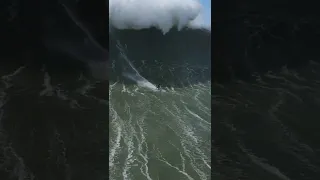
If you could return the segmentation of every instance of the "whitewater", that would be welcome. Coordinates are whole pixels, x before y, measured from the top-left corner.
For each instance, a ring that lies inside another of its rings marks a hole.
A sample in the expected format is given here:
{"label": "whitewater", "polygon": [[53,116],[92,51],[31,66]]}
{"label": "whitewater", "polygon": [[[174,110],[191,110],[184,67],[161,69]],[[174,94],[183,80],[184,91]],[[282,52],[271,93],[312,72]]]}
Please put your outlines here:
{"label": "whitewater", "polygon": [[210,26],[204,23],[201,4],[195,0],[158,0],[154,1],[142,0],[109,0],[109,62],[110,66],[108,74],[109,84],[109,167],[110,179],[139,180],[163,179],[200,180],[210,179],[211,163],[211,97],[211,33]]}

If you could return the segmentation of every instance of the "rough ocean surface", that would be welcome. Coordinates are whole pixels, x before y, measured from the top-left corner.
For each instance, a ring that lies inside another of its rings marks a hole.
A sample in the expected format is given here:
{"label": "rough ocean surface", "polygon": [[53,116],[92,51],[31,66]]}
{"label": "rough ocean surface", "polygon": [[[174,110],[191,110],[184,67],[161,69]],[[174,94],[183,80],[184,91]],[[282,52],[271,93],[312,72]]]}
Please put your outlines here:
{"label": "rough ocean surface", "polygon": [[319,141],[320,124],[319,119],[320,99],[320,60],[319,47],[320,33],[319,28],[320,20],[316,5],[306,1],[295,4],[294,2],[276,1],[255,2],[251,0],[238,2],[231,0],[213,3],[213,19],[214,23],[212,29],[217,38],[213,38],[213,46],[218,47],[213,50],[213,76],[214,80],[212,92],[212,107],[213,111],[212,136],[212,179],[281,180],[315,180],[320,178],[320,145]]}
{"label": "rough ocean surface", "polygon": [[109,122],[110,137],[109,146],[109,165],[110,179],[115,180],[119,179],[132,180],[170,179],[205,180],[210,179],[211,163],[210,143],[211,123],[211,33],[209,26],[203,26],[201,19],[201,5],[196,1],[164,0],[154,1],[138,0],[134,1],[120,0],[111,0],[109,8],[110,30],[109,35],[110,59],[109,96],[110,102],[109,107],[110,111]]}
{"label": "rough ocean surface", "polygon": [[[92,180],[108,179],[108,145],[108,82],[92,78],[91,73],[87,71],[86,63],[76,58],[67,56],[71,51],[67,49],[65,54],[54,51],[45,45],[44,39],[50,34],[58,36],[57,29],[66,34],[59,34],[65,37],[65,42],[74,43],[85,50],[92,51],[92,40],[88,39],[88,35],[72,20],[63,6],[57,1],[39,1],[35,0],[27,1],[4,1],[8,6],[1,6],[1,27],[0,74],[0,180],[7,180]],[[88,6],[81,5],[82,1],[77,4],[69,6],[74,13],[79,12],[79,18],[85,20],[81,16],[88,12]],[[61,24],[52,25],[50,20],[60,20]],[[93,34],[99,37],[98,28],[94,28]],[[85,39],[88,44],[81,44]],[[54,27],[47,31],[49,26]],[[92,24],[98,23],[91,20]],[[81,43],[76,44],[77,40]]]}

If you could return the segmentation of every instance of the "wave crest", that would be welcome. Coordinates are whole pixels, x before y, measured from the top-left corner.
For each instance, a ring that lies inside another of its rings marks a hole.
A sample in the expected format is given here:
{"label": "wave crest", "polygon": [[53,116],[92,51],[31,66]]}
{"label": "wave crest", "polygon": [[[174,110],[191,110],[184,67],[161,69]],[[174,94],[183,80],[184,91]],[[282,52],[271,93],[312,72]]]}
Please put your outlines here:
{"label": "wave crest", "polygon": [[181,29],[186,26],[191,27],[199,28],[204,26],[201,13],[202,7],[198,0],[109,0],[109,23],[112,28],[121,29],[142,29],[154,27],[160,29],[163,33],[167,33],[171,28],[175,26],[179,29]]}

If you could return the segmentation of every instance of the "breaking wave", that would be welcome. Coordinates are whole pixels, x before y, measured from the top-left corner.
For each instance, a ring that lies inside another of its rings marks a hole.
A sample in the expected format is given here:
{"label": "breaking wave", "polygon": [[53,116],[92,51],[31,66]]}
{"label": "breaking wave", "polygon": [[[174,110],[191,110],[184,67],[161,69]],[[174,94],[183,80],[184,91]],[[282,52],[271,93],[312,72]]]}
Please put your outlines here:
{"label": "breaking wave", "polygon": [[205,180],[210,179],[211,160],[210,147],[211,117],[211,53],[211,33],[210,26],[206,26],[201,16],[201,6],[197,0],[155,0],[151,1],[141,0],[109,0],[109,61],[110,68],[108,76],[109,82],[109,165],[110,179],[144,179],[148,180],[157,179],[174,179]]}
{"label": "breaking wave", "polygon": [[[132,82],[139,84],[151,83],[172,86],[179,86],[199,82],[204,82],[210,80],[211,70],[211,57],[210,53],[211,47],[211,34],[210,25],[206,25],[202,19],[201,6],[199,2],[194,0],[190,0],[184,1],[176,0],[148,1],[144,0],[140,1],[109,0],[109,17],[110,25],[109,40],[110,54],[109,59],[111,60],[110,81],[124,80],[128,83]],[[155,88],[154,85],[148,87]]]}

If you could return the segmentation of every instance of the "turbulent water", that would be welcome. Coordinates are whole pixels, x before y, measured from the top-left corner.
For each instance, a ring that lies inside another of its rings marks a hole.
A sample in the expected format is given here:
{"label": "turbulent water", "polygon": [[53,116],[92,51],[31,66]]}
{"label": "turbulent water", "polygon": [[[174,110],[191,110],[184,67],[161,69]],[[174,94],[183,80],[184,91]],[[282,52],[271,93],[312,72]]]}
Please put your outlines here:
{"label": "turbulent water", "polygon": [[[30,8],[39,1],[31,1],[22,5],[27,7],[16,6],[20,16],[15,16],[7,29],[8,35],[3,44],[10,44],[10,58],[1,56],[0,67],[0,179],[33,179],[37,180],[56,179],[84,180],[127,179],[138,180],[149,179],[210,179],[211,163],[210,145],[211,121],[211,70],[210,45],[211,33],[209,27],[204,27],[201,20],[201,5],[195,0],[175,0],[147,1],[109,0],[110,37],[109,52],[105,50],[106,44],[102,47],[103,42],[100,28],[83,19],[85,15],[79,16],[75,3],[71,3],[66,6],[54,0],[44,3],[31,14]],[[43,18],[35,18],[33,14],[41,14]],[[106,72],[106,61],[111,66]]]}
{"label": "turbulent water", "polygon": [[119,179],[116,177],[122,177],[125,179],[162,179],[166,178],[185,179],[209,179],[211,166],[210,159],[210,138],[211,124],[210,119],[211,115],[210,100],[210,83],[205,84],[199,84],[192,87],[173,90],[168,89],[166,93],[152,92],[148,92],[139,88],[116,84],[111,85],[110,92],[110,138],[109,167],[111,179]]}
{"label": "turbulent water", "polygon": [[214,59],[213,72],[215,80],[212,87],[212,109],[213,113],[212,130],[212,179],[233,180],[319,180],[320,170],[320,146],[319,142],[320,132],[319,114],[320,104],[320,83],[319,44],[314,42],[319,42],[319,13],[310,7],[315,5],[308,2],[296,4],[283,1],[266,1],[257,3],[252,1],[244,1],[239,4],[234,0],[217,3],[215,7],[220,10],[216,14],[215,35],[220,34],[213,38],[215,50],[213,54]]}
{"label": "turbulent water", "polygon": [[[210,46],[211,33],[209,29],[185,28],[179,30],[173,28],[168,31],[165,26],[158,27],[155,24],[163,25],[161,21],[162,16],[145,18],[137,23],[134,29],[126,28],[118,23],[120,18],[125,23],[127,19],[122,12],[121,17],[112,19],[113,25],[110,34],[110,46],[109,109],[110,116],[109,125],[109,167],[110,179],[190,179],[210,179],[211,163],[211,81],[211,70]],[[176,8],[167,1],[163,1],[166,8],[170,10]],[[146,7],[152,8],[160,14],[167,11],[161,12],[149,3]],[[118,1],[113,1],[114,6],[120,6]],[[190,7],[190,2],[195,3],[189,0],[185,5]],[[183,6],[176,11],[184,12]],[[135,14],[131,14],[130,20],[134,19]],[[142,7],[140,14],[146,13]],[[172,1],[174,5],[180,1]],[[128,9],[124,8],[129,15]],[[111,18],[113,12],[111,7]],[[133,3],[131,5],[140,6]],[[150,24],[155,25],[153,28]],[[127,24],[134,24],[133,22]]]}
{"label": "turbulent water", "polygon": [[213,161],[213,169],[212,179],[254,179],[305,180],[318,179],[320,171],[319,152],[319,119],[320,95],[319,91],[320,87],[320,64],[311,60],[307,65],[294,70],[283,67],[282,71],[274,72],[271,71],[265,74],[256,77],[256,81],[252,83],[241,81],[235,81],[225,84],[214,84],[212,108],[214,108],[216,122],[215,120],[212,133],[213,141],[212,155]]}
{"label": "turbulent water", "polygon": [[[45,17],[49,14],[42,14],[48,6],[34,1],[29,1],[23,5],[19,4],[12,7],[16,12],[10,21],[5,23],[1,22],[2,28],[8,32],[3,34],[1,43],[6,46],[5,50],[1,50],[0,56],[0,179],[7,180],[45,180],[49,179],[53,180],[74,179],[80,180],[97,179],[108,179],[108,128],[108,81],[96,81],[85,69],[83,62],[98,61],[106,63],[107,58],[105,51],[101,51],[88,35],[68,13],[68,9],[60,5],[54,7],[50,5],[51,12],[50,16],[53,21],[44,23],[32,15],[39,13]],[[39,4],[39,8],[32,9],[32,3]],[[45,25],[52,26],[43,32]],[[56,1],[45,1],[46,5]],[[48,43],[43,43],[41,39],[46,39]],[[61,54],[57,55],[57,51],[51,50],[58,50]],[[53,24],[54,20],[59,23]]]}
{"label": "turbulent water", "polygon": [[[114,45],[114,52],[111,52],[112,72],[109,90],[110,136],[109,147],[110,145],[109,161],[110,175],[111,179],[118,179],[119,175],[125,179],[162,179],[166,178],[181,179],[210,179],[210,173],[211,165],[210,161],[211,105],[210,96],[211,92],[210,69],[210,33],[204,30],[185,30],[189,32],[170,32],[164,36],[159,30],[149,30],[120,32],[116,37],[120,36]],[[195,39],[199,38],[199,46]],[[162,85],[158,90],[158,84]],[[191,35],[189,40],[187,35]],[[124,45],[120,45],[122,41]]]}

